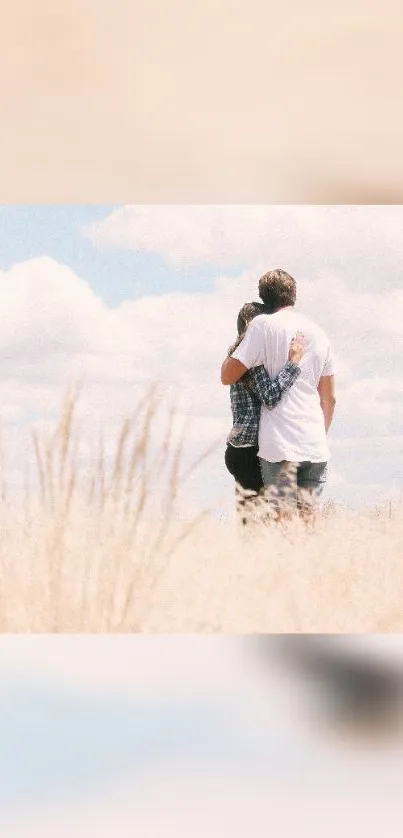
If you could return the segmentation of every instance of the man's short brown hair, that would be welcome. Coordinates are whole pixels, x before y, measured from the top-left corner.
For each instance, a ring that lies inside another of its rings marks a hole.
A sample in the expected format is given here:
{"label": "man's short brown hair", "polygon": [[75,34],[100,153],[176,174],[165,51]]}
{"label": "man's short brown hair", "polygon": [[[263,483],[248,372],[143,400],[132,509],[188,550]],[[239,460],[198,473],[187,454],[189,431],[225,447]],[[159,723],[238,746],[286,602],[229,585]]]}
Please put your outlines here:
{"label": "man's short brown hair", "polygon": [[292,276],[282,269],[275,269],[264,274],[259,281],[259,296],[267,308],[273,313],[284,307],[294,305],[296,301],[296,281]]}

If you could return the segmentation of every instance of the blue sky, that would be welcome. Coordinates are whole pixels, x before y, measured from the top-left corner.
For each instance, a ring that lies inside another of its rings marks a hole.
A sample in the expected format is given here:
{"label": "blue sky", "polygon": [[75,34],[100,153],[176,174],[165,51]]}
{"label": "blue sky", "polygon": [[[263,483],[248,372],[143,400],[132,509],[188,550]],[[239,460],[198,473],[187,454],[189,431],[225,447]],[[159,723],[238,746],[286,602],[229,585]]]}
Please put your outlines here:
{"label": "blue sky", "polygon": [[[101,248],[93,245],[89,238],[81,234],[81,228],[88,224],[101,221],[118,207],[114,205],[29,205],[25,206],[2,206],[0,216],[0,269],[8,269],[18,262],[45,255],[50,256],[60,263],[68,264],[108,305],[114,307],[126,300],[173,291],[186,291],[208,292],[213,289],[215,273],[213,266],[191,268],[186,271],[170,269],[163,258],[157,254],[131,251],[109,246]],[[234,275],[240,268],[234,266]]]}

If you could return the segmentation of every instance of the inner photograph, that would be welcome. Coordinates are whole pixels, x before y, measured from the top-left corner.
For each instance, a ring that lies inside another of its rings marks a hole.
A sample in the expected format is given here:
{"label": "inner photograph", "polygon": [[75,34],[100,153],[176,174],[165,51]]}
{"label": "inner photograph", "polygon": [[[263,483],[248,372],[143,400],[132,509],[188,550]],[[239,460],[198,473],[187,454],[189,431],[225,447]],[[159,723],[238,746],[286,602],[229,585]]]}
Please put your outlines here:
{"label": "inner photograph", "polygon": [[200,634],[400,632],[403,628],[401,559],[403,543],[402,461],[403,455],[402,321],[403,206],[238,205],[18,205],[0,207],[0,399],[1,633],[185,633]]}

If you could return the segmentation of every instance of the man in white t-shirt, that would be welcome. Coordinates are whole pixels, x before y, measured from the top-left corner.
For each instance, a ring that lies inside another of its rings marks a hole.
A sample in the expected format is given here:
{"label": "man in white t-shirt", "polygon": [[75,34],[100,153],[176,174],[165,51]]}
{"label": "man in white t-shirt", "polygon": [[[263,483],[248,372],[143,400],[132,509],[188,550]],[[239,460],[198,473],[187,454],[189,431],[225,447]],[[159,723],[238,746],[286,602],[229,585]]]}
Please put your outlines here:
{"label": "man in white t-shirt", "polygon": [[298,333],[302,333],[306,341],[306,352],[300,364],[301,372],[299,378],[274,409],[270,411],[262,405],[259,434],[259,454],[264,485],[277,488],[276,497],[282,499],[283,512],[286,499],[297,505],[303,515],[310,516],[315,498],[319,496],[324,487],[330,455],[327,439],[327,433],[333,418],[335,403],[335,390],[334,371],[330,344],[325,332],[309,318],[296,310],[296,282],[288,273],[279,269],[267,273],[259,280],[259,296],[272,313],[260,315],[252,321],[239,347],[222,365],[221,379],[223,384],[229,385],[240,379],[248,370],[263,363],[271,378],[275,377],[287,361],[290,342]]}

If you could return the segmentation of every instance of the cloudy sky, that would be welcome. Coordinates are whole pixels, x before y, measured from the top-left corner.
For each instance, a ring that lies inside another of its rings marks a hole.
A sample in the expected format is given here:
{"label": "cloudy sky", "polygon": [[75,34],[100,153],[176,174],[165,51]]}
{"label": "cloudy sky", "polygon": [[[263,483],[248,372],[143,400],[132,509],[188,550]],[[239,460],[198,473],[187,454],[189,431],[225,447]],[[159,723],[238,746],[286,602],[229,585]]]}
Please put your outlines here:
{"label": "cloudy sky", "polygon": [[2,207],[0,211],[0,406],[8,450],[8,467],[12,482],[18,487],[30,452],[28,431],[33,421],[52,421],[70,377],[78,375],[86,380],[81,409],[84,430],[91,434],[99,421],[106,421],[110,435],[133,407],[148,380],[160,380],[167,393],[178,393],[178,413],[190,418],[189,457],[218,439],[220,445],[192,482],[189,504],[212,503],[224,512],[232,507],[232,483],[223,466],[222,453],[230,422],[228,390],[219,383],[219,369],[228,345],[234,338],[237,311],[245,301],[256,298],[257,279],[267,268],[281,266],[293,273],[298,282],[299,307],[318,321],[329,334],[336,358],[338,403],[331,439],[333,462],[327,495],[350,502],[371,502],[401,489],[403,400],[401,373],[403,294],[401,278],[403,215],[402,207],[236,206],[155,206],[56,206]]}

